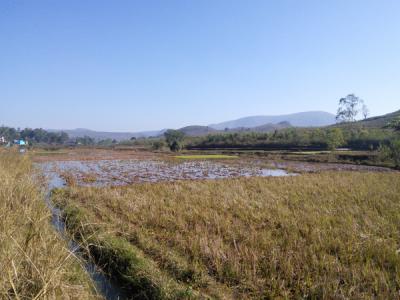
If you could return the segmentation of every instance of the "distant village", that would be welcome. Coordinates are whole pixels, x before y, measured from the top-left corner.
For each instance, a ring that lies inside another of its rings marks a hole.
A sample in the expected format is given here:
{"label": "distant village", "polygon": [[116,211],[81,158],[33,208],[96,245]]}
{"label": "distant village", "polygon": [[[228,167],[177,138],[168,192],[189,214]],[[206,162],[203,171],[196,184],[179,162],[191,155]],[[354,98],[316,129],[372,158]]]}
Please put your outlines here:
{"label": "distant village", "polygon": [[28,142],[22,139],[17,139],[10,141],[7,140],[4,136],[0,136],[0,145],[4,147],[9,147],[16,146],[19,148],[20,152],[25,152],[26,150],[26,146],[28,146]]}
{"label": "distant village", "polygon": [[40,128],[33,129],[29,128],[22,129],[9,127],[5,126],[0,126],[0,145],[4,147],[19,146],[20,148],[32,145],[33,144],[41,144],[56,145],[65,144],[70,141],[68,134],[64,132],[50,132]]}

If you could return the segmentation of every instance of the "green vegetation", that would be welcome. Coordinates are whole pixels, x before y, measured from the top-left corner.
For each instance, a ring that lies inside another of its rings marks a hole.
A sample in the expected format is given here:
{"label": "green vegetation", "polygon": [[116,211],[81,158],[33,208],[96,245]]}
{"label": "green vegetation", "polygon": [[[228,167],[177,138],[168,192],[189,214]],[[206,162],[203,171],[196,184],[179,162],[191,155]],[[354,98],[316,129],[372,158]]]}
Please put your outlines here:
{"label": "green vegetation", "polygon": [[391,161],[394,163],[395,167],[400,168],[400,139],[392,141],[387,145],[384,145],[379,149],[381,161]]}
{"label": "green vegetation", "polygon": [[[395,166],[395,167],[400,168],[400,137],[398,134],[395,139],[393,139],[387,144],[381,145],[380,150],[380,154],[383,159],[384,160],[388,160],[393,162]],[[393,129],[396,133],[400,133],[400,118],[397,118],[392,120],[388,123],[386,127],[389,128]]]}
{"label": "green vegetation", "polygon": [[58,144],[62,144],[68,141],[68,136],[65,132],[57,133],[53,132],[49,132],[45,130],[40,128],[34,129],[26,128],[22,130],[18,130],[14,128],[2,126],[0,129],[0,136],[4,136],[7,141],[12,141],[16,139],[22,139],[27,141],[30,143],[35,143]]}
{"label": "green vegetation", "polygon": [[237,156],[231,155],[213,154],[206,154],[204,155],[184,155],[174,156],[175,158],[182,159],[221,159],[234,159],[239,157]]}
{"label": "green vegetation", "polygon": [[345,141],[344,138],[342,130],[338,128],[333,128],[329,130],[328,129],[326,136],[326,140],[327,148],[330,150],[334,150],[338,147],[344,144]]}
{"label": "green vegetation", "polygon": [[157,140],[153,142],[152,145],[152,149],[155,150],[163,150],[165,147],[166,146],[164,141],[162,140]]}
{"label": "green vegetation", "polygon": [[238,149],[288,150],[294,150],[299,151],[309,150],[313,151],[330,150],[339,147],[349,148],[355,150],[376,150],[382,145],[387,145],[397,138],[396,129],[396,125],[400,117],[400,111],[382,116],[370,118],[355,122],[353,120],[360,110],[366,116],[366,108],[360,107],[363,101],[356,97],[356,105],[351,100],[349,105],[344,105],[341,109],[342,114],[347,121],[326,127],[316,128],[288,128],[277,130],[273,132],[239,132],[215,133],[200,137],[187,137],[185,140],[186,148],[202,150],[207,149],[227,149],[231,148]]}
{"label": "green vegetation", "polygon": [[376,149],[382,144],[388,143],[396,134],[392,130],[388,129],[364,128],[355,126],[352,128],[330,127],[324,128],[290,128],[268,133],[259,133],[253,132],[237,133],[213,134],[202,137],[186,138],[186,149],[224,149],[228,148],[245,149],[257,149],[272,150],[276,149],[299,150],[324,150],[339,147],[346,147],[358,150],[367,150]]}
{"label": "green vegetation", "polygon": [[109,273],[148,298],[174,299],[187,297],[236,298],[240,299],[301,298],[317,299],[330,298],[375,299],[396,299],[400,288],[400,236],[400,176],[396,173],[384,173],[329,172],[292,177],[270,178],[245,178],[211,181],[189,181],[169,183],[145,184],[115,188],[93,188],[73,187],[53,194],[53,200],[64,209],[69,230],[80,241],[88,241],[92,255],[105,265]]}
{"label": "green vegetation", "polygon": [[50,220],[51,215],[44,202],[43,195],[38,187],[38,183],[33,180],[34,169],[27,156],[20,156],[16,153],[0,151],[0,268],[1,272],[0,281],[0,299],[101,299],[95,295],[89,279],[80,263],[74,255],[67,250],[67,246],[51,227]]}
{"label": "green vegetation", "polygon": [[389,122],[388,123],[385,127],[386,128],[390,128],[394,130],[395,131],[400,132],[400,117],[395,119],[394,119]]}
{"label": "green vegetation", "polygon": [[170,129],[171,130],[167,130],[164,134],[166,142],[168,145],[170,149],[170,150],[175,152],[180,151],[183,147],[183,142],[185,134],[182,132],[178,130],[174,130]]}

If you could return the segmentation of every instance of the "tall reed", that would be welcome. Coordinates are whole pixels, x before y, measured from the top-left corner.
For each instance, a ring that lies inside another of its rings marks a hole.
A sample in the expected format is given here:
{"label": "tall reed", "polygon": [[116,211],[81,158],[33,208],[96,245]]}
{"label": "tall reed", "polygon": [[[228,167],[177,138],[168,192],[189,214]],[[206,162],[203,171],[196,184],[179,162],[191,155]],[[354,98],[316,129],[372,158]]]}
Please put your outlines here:
{"label": "tall reed", "polygon": [[92,286],[78,259],[69,251],[66,244],[56,233],[50,223],[51,214],[44,202],[43,195],[37,181],[33,179],[35,171],[29,158],[10,151],[0,151],[0,299],[99,299]]}

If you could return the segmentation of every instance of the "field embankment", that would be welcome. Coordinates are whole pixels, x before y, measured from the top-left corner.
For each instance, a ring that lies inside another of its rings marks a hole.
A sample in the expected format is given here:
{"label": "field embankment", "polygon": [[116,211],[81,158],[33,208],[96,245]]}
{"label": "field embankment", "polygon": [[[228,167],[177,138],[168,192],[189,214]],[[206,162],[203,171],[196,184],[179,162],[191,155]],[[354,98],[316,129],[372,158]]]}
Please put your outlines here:
{"label": "field embankment", "polygon": [[0,155],[0,270],[0,299],[100,299],[95,293],[89,279],[75,256],[69,252],[65,244],[51,227],[50,220],[51,215],[43,200],[43,195],[38,187],[37,183],[33,178],[34,171],[29,158],[13,153],[2,151]]}
{"label": "field embankment", "polygon": [[128,187],[105,188],[74,187],[54,193],[53,200],[64,209],[68,229],[81,241],[88,241],[89,250],[96,260],[105,266],[106,271],[144,297],[170,299],[199,297],[249,299],[272,298],[370,298],[393,299],[398,297],[400,286],[400,175],[396,173],[323,172],[292,177],[272,178],[246,178],[132,185]]}

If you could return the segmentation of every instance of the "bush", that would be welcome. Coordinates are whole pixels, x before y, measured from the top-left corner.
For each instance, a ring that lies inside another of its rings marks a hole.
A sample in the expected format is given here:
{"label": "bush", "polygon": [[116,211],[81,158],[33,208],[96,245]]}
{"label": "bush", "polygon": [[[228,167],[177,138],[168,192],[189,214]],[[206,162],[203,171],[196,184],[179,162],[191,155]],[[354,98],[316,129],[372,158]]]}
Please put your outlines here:
{"label": "bush", "polygon": [[382,145],[379,149],[379,155],[381,159],[381,160],[386,161],[390,160],[389,161],[393,162],[396,168],[400,168],[400,139],[399,139],[391,141],[388,145]]}
{"label": "bush", "polygon": [[166,146],[164,141],[160,140],[157,140],[153,142],[152,145],[152,149],[155,150],[161,150]]}
{"label": "bush", "polygon": [[170,149],[170,150],[175,152],[180,151],[183,147],[183,142],[185,135],[182,131],[176,130],[167,130],[164,134],[166,141]]}

